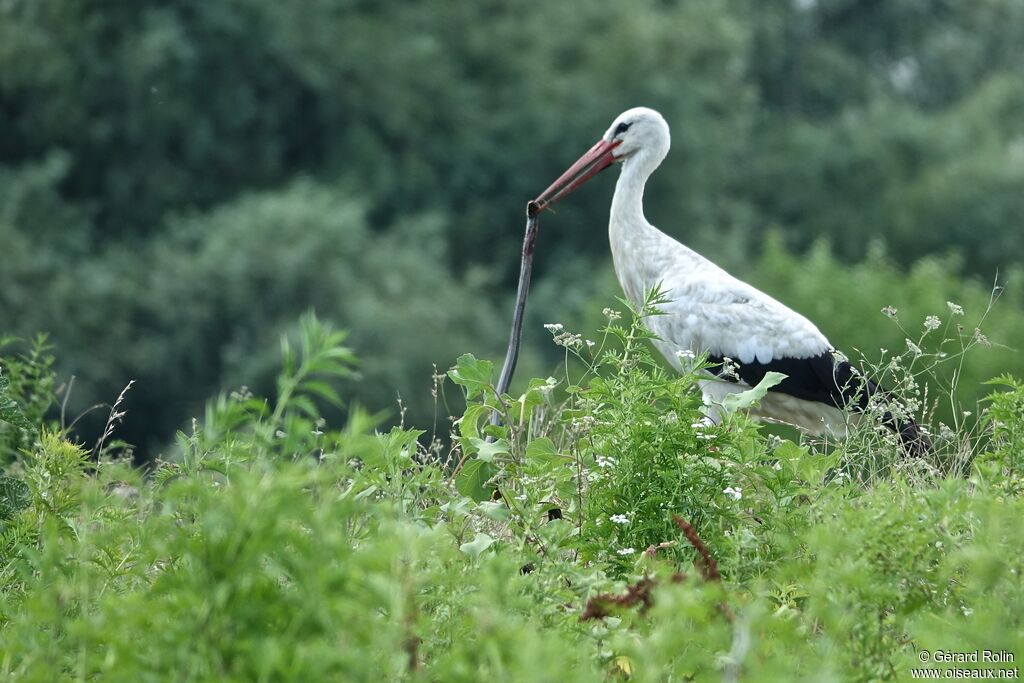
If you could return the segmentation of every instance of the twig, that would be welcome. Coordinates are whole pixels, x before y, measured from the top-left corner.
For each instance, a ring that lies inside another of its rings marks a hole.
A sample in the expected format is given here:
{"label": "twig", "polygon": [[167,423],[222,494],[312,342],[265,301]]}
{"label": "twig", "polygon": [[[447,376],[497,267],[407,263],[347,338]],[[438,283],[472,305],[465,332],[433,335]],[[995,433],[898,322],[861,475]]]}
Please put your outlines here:
{"label": "twig", "polygon": [[129,390],[133,387],[135,380],[130,380],[120,394],[115,402],[112,406],[103,432],[94,447],[93,451],[96,456],[100,456],[104,445],[106,441],[112,434],[114,430],[126,413],[125,411],[118,411],[118,409],[124,401]]}
{"label": "twig", "polygon": [[[536,238],[538,233],[538,216],[540,210],[536,203],[532,201],[527,204],[527,220],[522,250],[520,274],[509,342],[506,355],[497,386],[497,392],[499,397],[507,392],[518,360],[525,307],[530,283]],[[500,421],[500,413],[496,409],[492,414],[490,424],[497,425]]]}
{"label": "twig", "polygon": [[[673,520],[693,547],[697,551],[699,559],[695,564],[705,580],[709,582],[721,582],[721,575],[718,568],[717,563],[693,526],[681,516],[673,514]],[[735,615],[727,604],[723,601],[718,606],[719,610],[730,623],[735,623]]]}
{"label": "twig", "polygon": [[610,615],[613,607],[622,607],[626,608],[639,605],[641,614],[653,607],[652,589],[657,585],[651,577],[645,576],[635,583],[627,586],[625,595],[617,595],[606,593],[595,595],[588,600],[579,618],[580,622],[595,619],[602,619]]}
{"label": "twig", "polygon": [[61,433],[65,435],[67,429],[65,420],[67,403],[71,393],[75,379],[75,375],[71,375],[64,394],[61,404],[60,417]]}
{"label": "twig", "polygon": [[[601,619],[610,616],[617,607],[626,608],[639,605],[641,614],[646,612],[654,605],[653,590],[657,585],[657,580],[649,576],[644,576],[635,583],[626,586],[626,592],[623,596],[607,593],[598,594],[589,598],[579,618],[582,621]],[[686,580],[685,574],[677,573],[669,577],[672,584],[681,583]]]}
{"label": "twig", "polygon": [[678,526],[692,546],[695,548],[701,561],[696,564],[704,579],[708,581],[720,581],[721,577],[716,562],[692,525],[680,516],[673,514],[673,521]]}

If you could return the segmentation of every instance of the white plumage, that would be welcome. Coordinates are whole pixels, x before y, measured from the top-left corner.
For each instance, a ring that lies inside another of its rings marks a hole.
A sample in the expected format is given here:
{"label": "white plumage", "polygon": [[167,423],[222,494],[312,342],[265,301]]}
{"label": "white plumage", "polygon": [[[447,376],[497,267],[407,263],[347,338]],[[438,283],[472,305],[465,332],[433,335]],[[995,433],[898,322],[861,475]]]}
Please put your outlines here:
{"label": "white plumage", "polygon": [[[739,365],[738,378],[726,379],[727,372],[712,373],[700,383],[710,417],[718,417],[715,407],[727,394],[744,390],[770,370],[782,371],[788,378],[768,394],[753,415],[792,424],[816,433],[844,434],[851,415],[841,408],[863,410],[868,396],[880,390],[871,382],[860,377],[844,360],[834,358],[831,344],[813,323],[767,294],[742,281],[651,225],[643,214],[643,194],[646,181],[667,155],[670,145],[669,127],[659,112],[643,107],[628,110],[616,118],[600,141],[535,201],[541,209],[563,198],[611,163],[623,164],[611,205],[609,236],[615,271],[627,298],[639,307],[649,291],[658,286],[670,301],[660,307],[664,314],[647,318],[646,325],[660,338],[654,345],[678,371],[685,368],[679,352],[705,353],[713,360],[731,359]],[[918,450],[928,442],[912,421],[899,421],[887,414],[885,422]]]}

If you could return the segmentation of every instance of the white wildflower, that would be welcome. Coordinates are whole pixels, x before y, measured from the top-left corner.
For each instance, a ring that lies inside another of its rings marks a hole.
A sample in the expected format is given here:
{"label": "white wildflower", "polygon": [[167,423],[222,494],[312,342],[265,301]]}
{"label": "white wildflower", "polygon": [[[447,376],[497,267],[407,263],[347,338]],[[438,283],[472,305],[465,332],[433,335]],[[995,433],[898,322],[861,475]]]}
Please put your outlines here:
{"label": "white wildflower", "polygon": [[985,347],[991,347],[991,343],[987,337],[981,332],[980,328],[976,328],[974,332],[973,339],[975,342]]}
{"label": "white wildflower", "polygon": [[554,337],[554,342],[558,345],[567,348],[580,348],[583,344],[583,340],[581,335],[568,332],[564,332]]}
{"label": "white wildflower", "polygon": [[726,495],[730,497],[734,500],[740,500],[742,497],[742,488],[729,486],[724,489],[723,492]]}
{"label": "white wildflower", "polygon": [[618,550],[617,554],[624,556],[633,554],[636,552],[634,548],[630,547],[626,547]]}
{"label": "white wildflower", "polygon": [[537,387],[538,391],[545,397],[549,397],[559,382],[554,377],[548,377],[543,385]]}
{"label": "white wildflower", "polygon": [[590,415],[584,415],[580,417],[572,419],[571,426],[578,431],[585,431],[593,428],[597,423],[597,419]]}
{"label": "white wildflower", "polygon": [[926,330],[931,331],[938,329],[940,327],[941,323],[940,319],[936,316],[930,315],[926,317],[924,322],[924,326]]}
{"label": "white wildflower", "polygon": [[692,360],[696,357],[694,352],[688,349],[684,349],[676,352],[677,358],[681,360]]}
{"label": "white wildflower", "polygon": [[722,372],[721,376],[727,378],[731,378],[738,381],[740,379],[738,374],[739,368],[739,364],[730,357],[724,357],[721,367],[722,367]]}
{"label": "white wildflower", "polygon": [[917,356],[921,355],[923,353],[922,349],[909,339],[906,339],[907,350]]}
{"label": "white wildflower", "polygon": [[890,318],[896,318],[898,311],[898,309],[890,305],[885,307],[880,310],[885,315]]}
{"label": "white wildflower", "polygon": [[554,334],[560,332],[564,329],[563,325],[559,323],[547,323],[549,324],[544,324],[544,328],[550,332]]}
{"label": "white wildflower", "polygon": [[951,301],[947,301],[946,304],[950,311],[953,315],[962,316],[964,315],[964,309],[959,305]]}
{"label": "white wildflower", "polygon": [[587,339],[586,342],[587,347],[589,347],[591,348],[595,346],[596,345],[594,341]]}
{"label": "white wildflower", "polygon": [[617,320],[621,318],[621,313],[613,309],[607,307],[602,310],[603,315],[611,321]]}
{"label": "white wildflower", "polygon": [[629,519],[626,515],[620,514],[611,515],[609,519],[612,523],[624,525],[629,524]]}

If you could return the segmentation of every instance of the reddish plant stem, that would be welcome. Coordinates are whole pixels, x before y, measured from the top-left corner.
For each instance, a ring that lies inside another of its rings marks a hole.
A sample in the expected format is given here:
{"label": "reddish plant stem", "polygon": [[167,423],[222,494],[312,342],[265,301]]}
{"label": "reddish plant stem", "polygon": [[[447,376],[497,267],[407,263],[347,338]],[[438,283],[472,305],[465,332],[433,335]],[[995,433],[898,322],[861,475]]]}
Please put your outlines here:
{"label": "reddish plant stem", "polygon": [[[538,229],[538,220],[539,210],[535,202],[530,201],[527,207],[527,219],[521,258],[521,265],[509,342],[506,355],[497,386],[497,392],[499,397],[508,391],[517,362],[519,353],[524,315],[532,271],[532,266]],[[497,425],[500,421],[500,411],[493,411],[490,424]]]}
{"label": "reddish plant stem", "polygon": [[721,581],[721,576],[716,562],[692,525],[687,521],[681,517],[673,514],[673,521],[680,529],[697,552],[700,559],[700,561],[697,565],[704,579],[710,581]]}

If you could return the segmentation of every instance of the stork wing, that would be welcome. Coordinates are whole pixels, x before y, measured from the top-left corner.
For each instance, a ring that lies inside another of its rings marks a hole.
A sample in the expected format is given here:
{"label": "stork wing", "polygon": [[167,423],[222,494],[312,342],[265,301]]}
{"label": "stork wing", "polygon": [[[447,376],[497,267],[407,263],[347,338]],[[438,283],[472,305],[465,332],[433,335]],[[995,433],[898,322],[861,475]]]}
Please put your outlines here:
{"label": "stork wing", "polygon": [[[865,411],[870,396],[885,392],[868,378],[863,377],[849,362],[834,357],[829,342],[813,323],[771,297],[719,270],[708,270],[663,283],[663,289],[670,301],[660,306],[663,314],[647,317],[644,324],[661,338],[654,343],[677,369],[684,369],[677,352],[685,350],[707,354],[714,367],[710,369],[723,378],[755,385],[770,371],[782,372],[787,378],[769,390],[843,409]],[[908,453],[922,455],[931,449],[929,438],[912,419],[899,419],[886,410],[881,423],[898,433]],[[727,378],[723,371],[725,357],[738,363],[735,374]]]}
{"label": "stork wing", "polygon": [[812,358],[828,352],[831,347],[824,335],[807,319],[771,297],[721,271],[698,273],[664,282],[663,287],[669,302],[659,307],[663,315],[652,316],[644,320],[648,327],[663,340],[662,352],[690,350],[696,353],[707,352],[710,356],[730,358],[742,364],[758,363],[766,366],[778,360]]}

